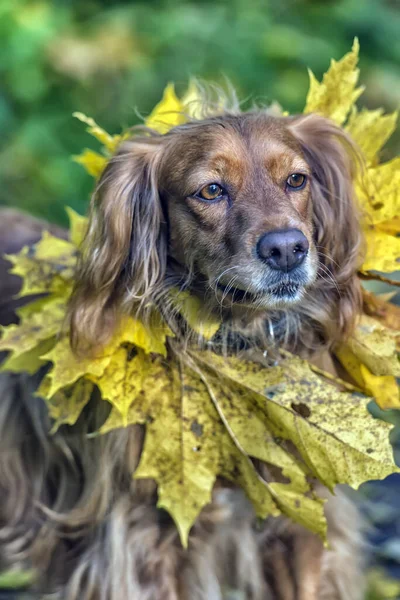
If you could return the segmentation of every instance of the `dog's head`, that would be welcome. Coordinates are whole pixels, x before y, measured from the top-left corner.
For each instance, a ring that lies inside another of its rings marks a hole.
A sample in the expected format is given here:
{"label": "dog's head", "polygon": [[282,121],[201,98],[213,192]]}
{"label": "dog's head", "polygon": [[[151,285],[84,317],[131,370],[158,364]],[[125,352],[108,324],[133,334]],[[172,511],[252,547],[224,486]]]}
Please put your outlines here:
{"label": "dog's head", "polygon": [[287,118],[270,116],[264,111],[242,114],[228,114],[179,126],[162,136],[148,133],[125,142],[106,168],[93,197],[89,229],[84,245],[76,289],[71,304],[73,342],[81,338],[93,343],[106,336],[121,312],[140,309],[160,300],[169,285],[188,285],[207,302],[223,311],[253,312],[303,306],[305,312],[324,313],[324,320],[332,320],[331,332],[345,332],[353,318],[358,299],[354,275],[359,260],[360,236],[356,210],[352,196],[352,182],[356,153],[348,136],[330,121],[314,115]]}

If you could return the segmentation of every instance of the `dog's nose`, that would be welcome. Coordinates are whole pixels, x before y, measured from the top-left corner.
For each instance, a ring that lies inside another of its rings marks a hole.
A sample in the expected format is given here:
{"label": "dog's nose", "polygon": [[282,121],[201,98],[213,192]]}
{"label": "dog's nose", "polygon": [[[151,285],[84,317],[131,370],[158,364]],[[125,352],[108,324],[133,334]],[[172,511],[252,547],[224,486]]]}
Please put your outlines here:
{"label": "dog's nose", "polygon": [[285,230],[277,230],[266,233],[259,240],[257,246],[257,251],[259,258],[266,262],[272,269],[288,272],[302,264],[308,252],[309,246],[308,240],[300,230],[296,229],[289,229]]}

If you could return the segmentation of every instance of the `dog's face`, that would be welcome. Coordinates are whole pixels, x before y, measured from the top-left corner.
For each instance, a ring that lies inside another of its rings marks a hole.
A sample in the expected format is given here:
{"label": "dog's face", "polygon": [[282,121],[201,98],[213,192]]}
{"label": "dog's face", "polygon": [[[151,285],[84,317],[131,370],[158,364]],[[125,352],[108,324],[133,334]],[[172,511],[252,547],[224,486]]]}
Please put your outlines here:
{"label": "dog's face", "polygon": [[361,238],[357,210],[353,201],[352,179],[356,150],[345,132],[326,119],[313,115],[277,119],[261,111],[234,115],[229,114],[176,127],[164,136],[152,133],[124,142],[102,175],[92,200],[88,234],[84,242],[76,286],[70,305],[72,340],[75,347],[83,340],[94,346],[111,335],[119,315],[156,305],[165,307],[170,286],[188,285],[208,306],[226,318],[246,315],[250,319],[261,311],[279,308],[299,310],[312,320],[318,338],[336,340],[351,329],[360,300],[359,284],[356,276]]}
{"label": "dog's face", "polygon": [[261,114],[252,115],[228,118],[194,128],[182,129],[178,136],[172,135],[161,160],[159,184],[168,221],[168,253],[208,290],[225,306],[237,303],[265,308],[293,304],[301,298],[305,289],[316,279],[318,260],[314,239],[313,213],[311,189],[311,167],[305,158],[300,145],[284,121]]}

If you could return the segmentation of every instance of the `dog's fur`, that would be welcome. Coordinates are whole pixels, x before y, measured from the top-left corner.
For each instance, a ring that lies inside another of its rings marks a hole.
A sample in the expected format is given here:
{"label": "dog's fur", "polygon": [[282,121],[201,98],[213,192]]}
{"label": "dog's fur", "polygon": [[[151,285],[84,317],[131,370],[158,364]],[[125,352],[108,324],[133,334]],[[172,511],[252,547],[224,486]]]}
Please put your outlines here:
{"label": "dog's fur", "polygon": [[[201,299],[206,312],[219,314],[225,324],[212,343],[227,352],[238,348],[282,346],[311,357],[339,341],[351,331],[360,306],[360,290],[356,274],[362,241],[351,185],[358,153],[345,133],[329,121],[314,115],[286,118],[269,116],[265,110],[243,114],[227,111],[220,116],[189,122],[162,136],[142,129],[121,147],[104,172],[93,197],[88,232],[83,245],[76,286],[69,308],[72,347],[79,353],[97,350],[109,338],[122,314],[139,313],[144,320],[155,306],[160,309],[179,339],[188,338],[188,329],[170,302],[168,291],[172,286],[187,288]],[[355,509],[341,493],[327,502],[330,548],[325,550],[318,538],[284,519],[269,519],[261,525],[255,523],[253,511],[243,493],[222,481],[216,486],[213,502],[203,510],[190,535],[189,551],[182,551],[172,519],[156,507],[157,492],[154,482],[131,479],[140,457],[144,431],[137,425],[89,440],[86,436],[104,421],[108,405],[94,397],[74,427],[64,427],[52,437],[43,403],[32,395],[36,378],[8,375],[1,379],[0,444],[0,566],[31,565],[40,573],[39,588],[66,600],[221,600],[225,598],[253,600],[359,600],[363,597],[361,539]],[[266,232],[289,228],[300,230],[308,240],[309,252],[302,266],[289,273],[275,272],[256,255],[257,243]],[[200,199],[199,190],[214,181],[225,189],[223,197],[211,204]],[[305,188],[294,191],[285,184],[288,176],[300,172],[308,177]]]}

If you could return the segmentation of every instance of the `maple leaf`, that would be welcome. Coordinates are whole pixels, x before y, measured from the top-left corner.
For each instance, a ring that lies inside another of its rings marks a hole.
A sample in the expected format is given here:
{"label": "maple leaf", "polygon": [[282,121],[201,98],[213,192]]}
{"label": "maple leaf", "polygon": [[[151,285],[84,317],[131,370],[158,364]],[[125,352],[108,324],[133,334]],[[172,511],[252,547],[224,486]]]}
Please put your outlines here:
{"label": "maple leaf", "polygon": [[120,324],[109,343],[100,350],[95,356],[87,357],[77,357],[71,349],[68,336],[61,337],[55,346],[46,354],[42,358],[53,363],[53,367],[47,376],[50,381],[50,386],[46,389],[47,395],[51,397],[62,388],[69,386],[83,376],[95,377],[101,377],[120,346],[125,343],[132,343],[148,352],[153,352],[161,354],[166,354],[165,342],[167,335],[173,335],[167,326],[159,321],[159,329],[152,330],[146,327],[140,322],[128,316]]}
{"label": "maple leaf", "polygon": [[387,115],[383,115],[383,109],[369,110],[364,108],[360,111],[353,105],[345,130],[348,132],[359,147],[368,165],[373,165],[377,163],[380,151],[396,129],[398,113],[397,112]]}
{"label": "maple leaf", "polygon": [[[309,489],[308,478],[312,474],[332,489],[339,482],[357,487],[367,479],[380,478],[396,471],[387,439],[388,424],[375,422],[371,429],[371,418],[366,408],[367,401],[358,394],[343,393],[313,374],[306,362],[294,357],[275,367],[267,367],[241,359],[221,357],[209,352],[189,351],[194,363],[188,367],[183,358],[178,364],[125,348],[119,350],[118,360],[96,382],[102,394],[114,406],[100,432],[104,433],[127,424],[146,423],[145,445],[135,477],[156,479],[159,491],[159,507],[165,508],[173,516],[185,546],[190,528],[202,507],[210,501],[213,486],[217,477],[225,477],[240,485],[251,500],[260,516],[284,514],[323,536],[326,525],[323,515],[322,502]],[[262,481],[248,457],[259,459],[282,474],[285,481]],[[301,460],[292,451],[291,443],[295,444]]]}
{"label": "maple leaf", "polygon": [[366,239],[366,256],[362,268],[363,272],[373,271],[390,272],[398,270],[400,262],[400,240],[397,235],[400,230],[399,214],[400,210],[400,159],[396,158],[386,163],[368,169],[362,178],[357,184],[357,193],[364,215],[364,231]]}
{"label": "maple leaf", "polygon": [[[100,432],[105,433],[113,429],[135,423],[146,423],[145,445],[139,466],[135,474],[135,478],[152,478],[157,481],[159,490],[159,506],[168,510],[175,520],[183,542],[186,546],[188,533],[202,507],[210,501],[213,486],[218,476],[224,477],[242,486],[255,507],[259,516],[287,514],[323,535],[325,528],[321,499],[303,495],[310,491],[304,468],[282,447],[278,446],[261,421],[256,407],[247,406],[246,413],[251,414],[245,449],[231,432],[243,418],[243,398],[236,394],[232,397],[224,386],[219,385],[215,378],[203,376],[183,363],[169,362],[122,347],[101,378],[95,379],[103,397],[114,406]],[[262,481],[249,458],[249,454],[279,466],[290,480],[289,484]],[[228,424],[221,417],[220,406],[234,399],[236,407]]]}
{"label": "maple leaf", "polygon": [[[226,358],[206,352],[195,352],[196,359],[226,381],[236,386],[236,393],[247,394],[259,403],[265,413],[266,427],[278,439],[289,440],[293,443],[311,472],[331,490],[338,483],[345,483],[357,488],[364,480],[380,478],[398,470],[393,464],[391,447],[387,442],[387,429],[382,422],[376,429],[368,426],[370,418],[366,407],[367,401],[355,393],[341,392],[313,373],[307,361],[294,357],[282,361],[280,365],[266,368],[259,364],[234,357]],[[246,418],[243,425],[249,426]]]}
{"label": "maple leaf", "polygon": [[79,214],[70,207],[66,207],[66,211],[68,215],[70,226],[69,237],[71,242],[74,246],[79,247],[83,240],[85,236],[88,226],[88,218]]}
{"label": "maple leaf", "polygon": [[167,133],[171,128],[186,122],[187,118],[184,113],[185,107],[181,100],[179,100],[175,92],[174,84],[169,83],[164,90],[162,99],[155,107],[151,113],[147,118],[145,122],[146,126],[157,131],[162,134]]}
{"label": "maple leaf", "polygon": [[[139,466],[135,473],[135,478],[152,478],[158,482],[158,506],[166,509],[173,516],[185,547],[190,528],[203,506],[210,502],[213,486],[220,467],[220,458],[228,443],[221,434],[221,424],[215,411],[201,388],[201,382],[188,374],[182,379],[177,365],[147,356],[140,352],[131,360],[129,349],[120,349],[120,359],[125,354],[126,366],[124,382],[119,381],[119,390],[123,385],[125,403],[122,407],[120,398],[101,430],[101,434],[127,423],[147,423],[145,445]],[[111,402],[114,398],[113,390],[109,385],[109,378],[105,372],[105,377],[97,382],[101,391]],[[237,453],[237,461],[227,460],[227,464],[233,469],[237,463],[247,463],[247,458]],[[253,471],[253,489],[264,488]],[[131,361],[136,375],[141,370],[139,379],[131,380]],[[262,492],[258,501],[263,505]],[[268,506],[266,512],[274,507]]]}
{"label": "maple leaf", "polygon": [[309,113],[314,112],[331,119],[340,125],[345,121],[348,114],[353,105],[363,91],[363,87],[356,88],[359,76],[359,69],[355,68],[358,62],[359,44],[357,38],[355,38],[352,51],[344,56],[340,61],[331,60],[331,64],[328,72],[324,75],[321,83],[318,82],[313,73],[309,69],[310,82],[310,86],[305,106],[304,113]]}
{"label": "maple leaf", "polygon": [[[173,127],[186,122],[190,111],[190,107],[192,107],[192,112],[197,104],[197,99],[195,87],[189,87],[186,100],[188,111],[185,116],[186,104],[177,97],[175,92],[174,85],[171,83],[165,87],[162,98],[145,121],[146,126],[163,134]],[[116,151],[120,143],[125,139],[131,137],[129,131],[116,135],[111,135],[98,125],[92,118],[88,117],[82,113],[76,112],[72,114],[81,121],[89,125],[87,131],[99,141],[103,147],[103,154],[87,149],[85,149],[81,154],[73,156],[73,160],[83,166],[89,174],[96,178],[99,178],[111,157]]]}
{"label": "maple leaf", "polygon": [[110,154],[113,154],[116,150],[123,138],[123,135],[111,135],[109,134],[95,122],[93,118],[87,116],[80,112],[74,112],[73,115],[75,117],[88,125],[87,131],[99,141],[102,142],[101,143]]}
{"label": "maple leaf", "polygon": [[379,231],[379,227],[364,228],[367,248],[365,259],[362,266],[362,272],[378,271],[387,273],[391,273],[398,270],[400,262],[400,238]]}
{"label": "maple leaf", "polygon": [[65,424],[72,425],[77,421],[83,409],[89,401],[93,393],[94,385],[91,381],[85,378],[80,379],[72,385],[59,390],[53,394],[51,394],[52,383],[50,378],[46,376],[43,380],[36,393],[36,396],[42,397],[46,402],[50,418],[53,420],[51,433],[55,433],[61,425]]}
{"label": "maple leaf", "polygon": [[399,388],[395,377],[391,375],[374,375],[356,354],[350,349],[348,345],[342,345],[335,349],[335,354],[338,358],[343,366],[360,388],[367,394],[374,398],[378,404],[383,409],[396,408],[400,408],[400,403]]}
{"label": "maple leaf", "polygon": [[[379,225],[379,230],[390,235],[395,235],[396,237],[400,231],[400,216],[394,216],[394,217],[384,222],[380,222]],[[395,282],[391,282],[391,283],[395,285]],[[399,281],[396,285],[400,285]]]}
{"label": "maple leaf", "polygon": [[[52,349],[56,342],[55,336],[39,342],[34,345],[31,350],[19,354],[10,353],[1,365],[0,370],[3,371],[8,371],[16,373],[26,372],[32,375],[36,373],[42,367],[48,362],[40,357]],[[3,340],[0,340],[0,346],[1,344]]]}
{"label": "maple leaf", "polygon": [[[369,313],[380,317],[379,320],[366,315],[362,316],[352,336],[344,343],[335,348],[335,353],[341,363],[357,384],[363,391],[374,398],[380,407],[384,409],[393,408],[400,408],[400,398],[399,389],[396,379],[400,374],[400,366],[396,344],[399,338],[399,333],[400,309],[364,291],[364,307],[369,302]],[[397,331],[387,327],[391,323]]]}
{"label": "maple leaf", "polygon": [[40,299],[17,310],[17,314],[21,321],[19,325],[11,325],[3,329],[3,335],[0,341],[0,350],[12,350],[14,360],[35,349],[38,343],[53,337],[61,330],[63,321],[65,317],[66,303],[65,299],[53,296]]}
{"label": "maple leaf", "polygon": [[[159,496],[158,506],[167,510],[173,517],[177,526],[183,545],[186,546],[189,531],[201,509],[211,501],[212,489],[218,474],[242,487],[253,504],[258,515],[263,518],[269,515],[278,515],[280,511],[248,457],[238,448],[222,423],[204,385],[194,372],[182,365],[180,373],[176,367],[171,369],[169,392],[157,413],[157,417],[147,425],[144,450],[134,478],[153,478],[157,480]],[[168,429],[168,437],[166,440],[164,422],[172,425]]]}
{"label": "maple leaf", "polygon": [[371,371],[374,375],[391,375],[400,376],[400,363],[398,359],[395,340],[396,334],[371,317],[363,315],[360,320],[356,328],[354,333],[348,341],[349,347]]}
{"label": "maple leaf", "polygon": [[185,290],[182,291],[176,288],[172,288],[169,293],[169,297],[174,307],[184,318],[192,331],[194,331],[207,340],[210,340],[217,332],[221,325],[221,319],[217,317],[209,311],[198,297]]}
{"label": "maple leaf", "polygon": [[115,152],[122,141],[130,137],[130,132],[124,132],[120,134],[111,135],[102,128],[91,118],[77,111],[72,115],[88,125],[87,131],[101,143],[104,155],[86,148],[80,155],[73,156],[73,160],[83,166],[89,174],[96,178],[100,177],[108,161]]}
{"label": "maple leaf", "polygon": [[107,165],[108,159],[104,156],[99,153],[89,149],[85,149],[81,154],[75,155],[72,157],[75,162],[82,165],[89,174],[95,178],[99,178]]}
{"label": "maple leaf", "polygon": [[52,292],[64,295],[71,289],[77,257],[77,248],[69,242],[56,237],[45,231],[40,241],[36,245],[24,247],[18,255],[7,255],[7,259],[11,262],[13,266],[10,272],[21,277],[23,282],[19,297]]}
{"label": "maple leaf", "polygon": [[[333,489],[336,483],[347,483],[356,488],[365,480],[384,476],[395,471],[387,438],[388,426],[382,422],[370,428],[371,418],[366,409],[367,400],[356,394],[342,393],[313,374],[306,362],[294,357],[277,367],[267,367],[237,358],[225,358],[209,352],[189,351],[194,361],[191,368],[181,360],[179,365],[121,347],[119,354],[96,382],[104,398],[109,400],[113,407],[109,417],[101,429],[102,433],[134,423],[146,424],[145,448],[135,477],[156,479],[159,487],[159,506],[165,508],[174,517],[184,545],[189,531],[201,508],[209,501],[216,478],[220,476],[239,483],[253,503],[259,516],[284,514],[323,536],[326,526],[321,502],[310,490],[307,477],[313,475]],[[286,481],[262,481],[248,457],[257,458],[281,472]],[[294,443],[302,458],[296,458],[287,442]]]}
{"label": "maple leaf", "polygon": [[357,67],[359,50],[358,40],[355,39],[352,50],[336,63],[334,59],[320,84],[310,71],[310,87],[304,113],[316,112],[331,119],[342,126],[349,115],[345,128],[360,148],[367,164],[365,171],[359,173],[356,182],[357,197],[361,204],[364,232],[366,240],[366,256],[361,269],[364,274],[372,271],[389,273],[398,270],[400,258],[400,240],[397,236],[400,230],[400,159],[396,158],[385,164],[379,164],[379,153],[395,129],[397,120],[397,112],[385,116],[382,109],[358,111],[354,104],[363,91],[362,87],[356,88],[360,72]]}

